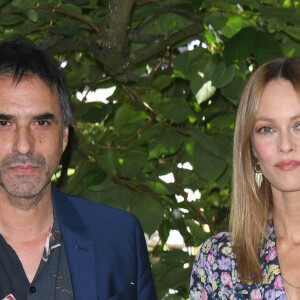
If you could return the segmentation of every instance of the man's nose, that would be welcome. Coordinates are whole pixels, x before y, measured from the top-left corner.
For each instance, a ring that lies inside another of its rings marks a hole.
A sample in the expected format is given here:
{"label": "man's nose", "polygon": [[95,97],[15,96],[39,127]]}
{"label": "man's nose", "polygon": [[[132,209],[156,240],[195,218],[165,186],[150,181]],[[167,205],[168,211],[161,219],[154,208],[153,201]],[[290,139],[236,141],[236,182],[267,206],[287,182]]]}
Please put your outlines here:
{"label": "man's nose", "polygon": [[21,154],[26,154],[32,151],[33,151],[34,143],[34,138],[31,131],[29,127],[23,126],[25,127],[18,127],[15,132],[13,150]]}

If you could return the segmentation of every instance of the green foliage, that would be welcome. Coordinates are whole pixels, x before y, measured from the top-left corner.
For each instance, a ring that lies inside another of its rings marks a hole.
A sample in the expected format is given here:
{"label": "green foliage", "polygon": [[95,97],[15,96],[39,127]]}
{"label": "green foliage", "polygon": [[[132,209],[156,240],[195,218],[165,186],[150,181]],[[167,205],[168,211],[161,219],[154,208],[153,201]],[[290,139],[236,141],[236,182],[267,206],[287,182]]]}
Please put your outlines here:
{"label": "green foliage", "polygon": [[[0,41],[21,35],[47,50],[60,64],[65,63],[64,72],[68,83],[72,103],[78,124],[71,145],[72,155],[70,161],[62,159],[56,182],[65,191],[129,211],[138,217],[145,231],[149,236],[156,231],[160,240],[150,252],[158,297],[168,299],[187,299],[189,277],[195,250],[209,235],[227,229],[230,202],[232,163],[232,142],[236,110],[245,82],[256,67],[274,57],[300,55],[300,12],[299,1],[217,0],[167,0],[137,1],[119,0],[110,1],[84,0],[16,0],[12,1],[2,0],[0,4]],[[106,103],[100,96],[93,102],[86,102],[89,93],[99,88],[117,87]],[[172,230],[177,230],[183,238],[185,249],[171,247],[167,242]],[[188,190],[201,192],[201,199],[189,200]],[[161,176],[173,173],[173,182],[166,183]],[[83,100],[78,99],[78,91],[84,95]],[[208,225],[210,233],[204,230]]]}

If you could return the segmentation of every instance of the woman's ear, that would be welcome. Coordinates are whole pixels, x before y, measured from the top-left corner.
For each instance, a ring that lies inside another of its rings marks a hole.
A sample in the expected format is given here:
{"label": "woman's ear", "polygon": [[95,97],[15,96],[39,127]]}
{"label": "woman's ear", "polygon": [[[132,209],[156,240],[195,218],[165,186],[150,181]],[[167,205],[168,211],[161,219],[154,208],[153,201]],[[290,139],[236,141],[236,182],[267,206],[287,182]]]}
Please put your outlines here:
{"label": "woman's ear", "polygon": [[254,146],[253,145],[252,143],[252,150],[254,156],[256,156],[254,157],[258,159],[258,156]]}
{"label": "woman's ear", "polygon": [[252,152],[255,158],[258,158],[258,156],[253,143],[252,135],[251,133],[250,140]]}

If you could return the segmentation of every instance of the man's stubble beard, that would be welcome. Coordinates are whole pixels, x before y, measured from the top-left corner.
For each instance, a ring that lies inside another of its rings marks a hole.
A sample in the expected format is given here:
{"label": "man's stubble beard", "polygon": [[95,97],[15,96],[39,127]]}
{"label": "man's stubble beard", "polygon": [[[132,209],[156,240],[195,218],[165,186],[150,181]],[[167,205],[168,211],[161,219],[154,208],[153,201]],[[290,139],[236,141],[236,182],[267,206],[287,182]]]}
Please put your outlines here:
{"label": "man's stubble beard", "polygon": [[[39,154],[35,154],[29,153],[24,155],[22,154],[17,154],[9,155],[4,158],[0,166],[0,184],[7,193],[12,197],[17,198],[24,199],[23,202],[37,197],[51,181],[52,174],[49,169],[47,170],[45,158]],[[30,163],[36,165],[39,169],[38,176],[34,175],[24,175],[6,176],[5,172],[10,167],[15,164],[25,164]]]}

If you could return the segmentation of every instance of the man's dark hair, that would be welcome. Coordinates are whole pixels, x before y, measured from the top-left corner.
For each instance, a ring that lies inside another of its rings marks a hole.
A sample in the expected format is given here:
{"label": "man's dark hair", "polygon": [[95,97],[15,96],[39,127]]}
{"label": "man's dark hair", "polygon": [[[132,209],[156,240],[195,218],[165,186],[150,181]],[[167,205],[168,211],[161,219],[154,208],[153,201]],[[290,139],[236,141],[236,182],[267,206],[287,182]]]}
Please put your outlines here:
{"label": "man's dark hair", "polygon": [[63,117],[63,124],[64,128],[67,126],[74,126],[74,120],[70,104],[68,92],[64,77],[51,57],[44,52],[23,39],[17,39],[19,40],[8,41],[0,43],[0,74],[7,74],[13,77],[13,80],[18,83],[24,78],[33,76],[37,76],[52,90],[57,90],[59,101]]}

